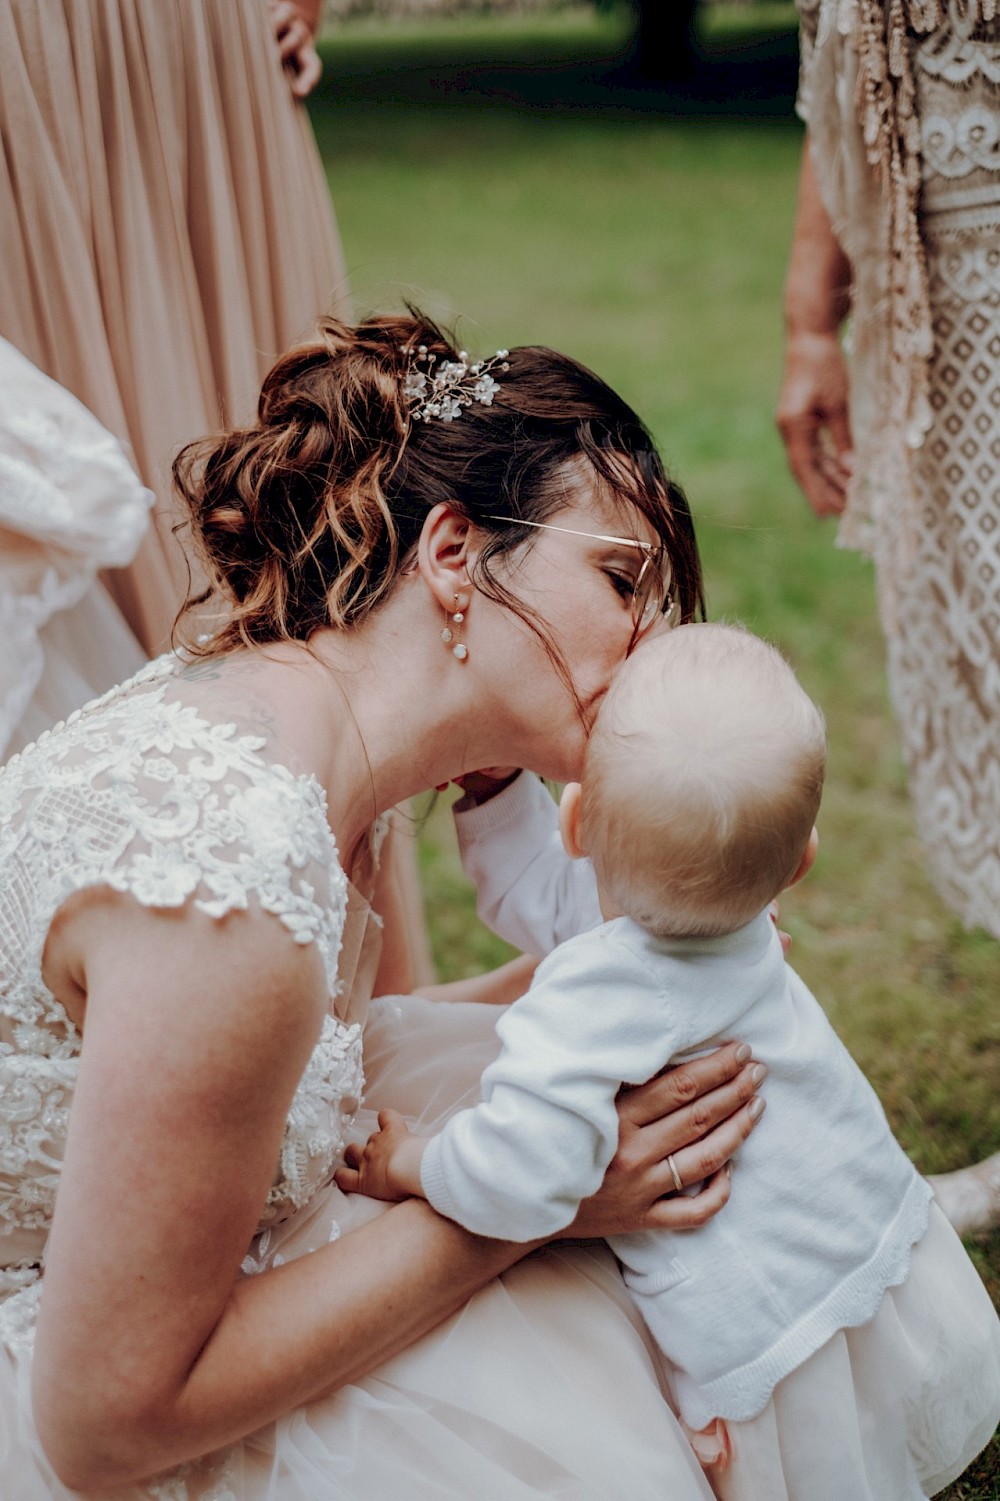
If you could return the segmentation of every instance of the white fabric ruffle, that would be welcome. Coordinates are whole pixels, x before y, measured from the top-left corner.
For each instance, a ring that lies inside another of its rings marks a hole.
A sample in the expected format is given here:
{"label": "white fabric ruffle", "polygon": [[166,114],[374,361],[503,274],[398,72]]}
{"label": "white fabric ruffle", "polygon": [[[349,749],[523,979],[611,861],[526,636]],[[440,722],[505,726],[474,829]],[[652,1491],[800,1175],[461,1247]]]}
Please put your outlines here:
{"label": "white fabric ruffle", "polygon": [[[127,563],[135,553],[147,524],[153,494],[142,486],[117,440],[67,391],[39,371],[7,341],[0,339],[0,637],[5,645],[0,660],[0,755],[14,749],[142,664],[143,654],[117,611],[96,580],[99,569]],[[56,618],[74,609],[70,626]]]}

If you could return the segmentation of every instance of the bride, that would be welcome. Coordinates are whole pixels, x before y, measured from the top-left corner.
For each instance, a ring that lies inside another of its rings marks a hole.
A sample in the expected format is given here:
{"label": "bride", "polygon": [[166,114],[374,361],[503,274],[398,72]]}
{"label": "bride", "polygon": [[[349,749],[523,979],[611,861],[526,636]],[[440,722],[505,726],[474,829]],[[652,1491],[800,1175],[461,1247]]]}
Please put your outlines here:
{"label": "bride", "polygon": [[[0,1490],[19,1501],[112,1491],[130,1501],[373,1501],[563,1497],[577,1501],[695,1501],[710,1494],[663,1397],[654,1360],[606,1249],[581,1239],[649,1225],[694,1226],[725,1206],[728,1162],[759,1112],[747,1050],[735,1043],[622,1097],[620,1153],[565,1243],[534,1249],[472,1237],[415,1201],[391,1207],[341,1195],[331,1181],[349,1138],[367,1135],[368,1112],[393,1104],[429,1128],[473,1093],[495,1046],[489,1006],[385,994],[393,986],[392,891],[379,890],[378,859],[385,814],[409,795],[503,761],[561,781],[577,776],[590,721],[630,645],[666,612],[694,615],[701,590],[690,515],[635,414],[590,371],[543,348],[521,348],[474,366],[433,325],[417,315],[322,325],[316,342],[285,356],[266,379],[255,425],[186,449],[175,474],[215,590],[215,633],[148,667],[13,758],[0,779]],[[684,1182],[708,1181],[695,1197],[671,1194],[667,1154]]]}

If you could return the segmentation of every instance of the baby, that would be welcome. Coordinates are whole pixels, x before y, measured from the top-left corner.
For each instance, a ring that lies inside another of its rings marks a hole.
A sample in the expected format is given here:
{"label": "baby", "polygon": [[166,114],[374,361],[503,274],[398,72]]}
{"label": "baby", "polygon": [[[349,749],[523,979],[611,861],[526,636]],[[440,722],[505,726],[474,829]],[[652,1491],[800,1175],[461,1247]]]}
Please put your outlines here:
{"label": "baby", "polygon": [[[566,786],[559,811],[567,855],[590,858],[571,880],[558,867],[540,813],[551,799],[526,776],[487,807],[474,856],[485,910],[505,914],[505,933],[550,948],[558,935],[576,929],[540,966],[530,989],[499,1020],[500,1054],[482,1077],[482,1104],[455,1115],[434,1138],[414,1137],[392,1111],[337,1181],[378,1198],[423,1196],[442,1214],[481,1235],[528,1241],[561,1231],[599,1184],[617,1146],[616,1094],[623,1083],[640,1083],[682,1056],[738,1035],[768,1067],[768,1113],[740,1154],[730,1202],[722,1213],[694,1232],[649,1231],[612,1240],[625,1280],[665,1361],[668,1387],[718,1496],[730,1501],[916,1500],[948,1485],[988,1441],[1000,1416],[1000,1322],[963,1248],[890,1131],[877,1099],[784,955],[767,908],[812,863],[825,760],[823,719],[777,651],[740,629],[695,624],[652,637],[632,655],[614,682],[591,737],[581,784]],[[593,928],[595,887],[604,921]]]}

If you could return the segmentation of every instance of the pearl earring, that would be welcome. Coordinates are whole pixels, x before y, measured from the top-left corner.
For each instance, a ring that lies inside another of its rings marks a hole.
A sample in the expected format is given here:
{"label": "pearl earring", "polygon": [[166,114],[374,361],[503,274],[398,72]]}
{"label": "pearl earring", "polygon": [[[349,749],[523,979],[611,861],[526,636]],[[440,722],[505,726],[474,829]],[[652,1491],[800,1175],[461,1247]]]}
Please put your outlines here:
{"label": "pearl earring", "polygon": [[[455,633],[451,624],[447,623],[449,619],[448,611],[446,611],[446,623],[441,632],[441,639],[447,646],[455,641],[455,645],[451,645],[452,655],[459,661],[467,660],[469,650],[463,642],[455,640]],[[453,597],[454,602],[453,611],[450,616],[450,621],[456,626],[460,626],[463,622],[465,617],[460,607],[460,596],[456,593]]]}

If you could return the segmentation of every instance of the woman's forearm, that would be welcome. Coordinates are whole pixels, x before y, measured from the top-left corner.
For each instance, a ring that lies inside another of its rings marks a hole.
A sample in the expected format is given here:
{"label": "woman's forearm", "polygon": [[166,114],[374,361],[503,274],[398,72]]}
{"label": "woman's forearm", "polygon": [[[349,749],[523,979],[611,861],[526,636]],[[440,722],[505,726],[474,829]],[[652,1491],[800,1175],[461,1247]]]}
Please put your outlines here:
{"label": "woman's forearm", "polygon": [[237,1440],[295,1408],[366,1374],[425,1334],[459,1308],[475,1292],[526,1253],[526,1246],[475,1238],[415,1200],[398,1205],[340,1241],[266,1273],[239,1281],[221,1318],[171,1401],[159,1398],[152,1410],[110,1411],[98,1390],[80,1395],[81,1411],[52,1425],[39,1413],[42,1437],[54,1467],[67,1484],[84,1490],[136,1481]]}
{"label": "woman's forearm", "polygon": [[789,467],[817,517],[841,515],[846,505],[853,468],[853,443],[850,419],[850,376],[838,333],[850,306],[851,270],[820,194],[808,138],[803,149],[795,227],[785,290],[786,343],[784,373],[775,416],[786,450]]}
{"label": "woman's forearm", "polygon": [[427,998],[444,1002],[474,1003],[505,1006],[522,996],[528,988],[539,961],[532,956],[522,954],[491,971],[466,979],[419,987],[419,993]]}
{"label": "woman's forearm", "polygon": [[831,220],[821,196],[808,136],[802,154],[795,223],[784,297],[785,320],[789,338],[798,335],[835,334],[849,311],[851,291],[851,266],[834,232]]}

